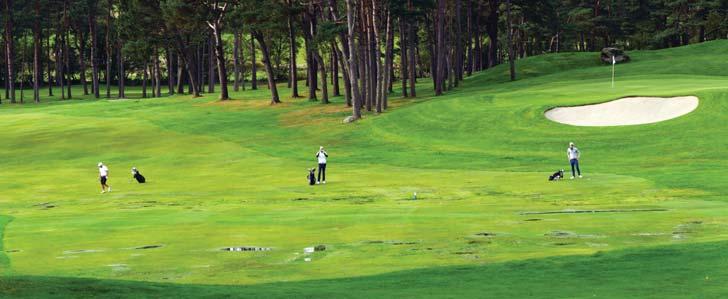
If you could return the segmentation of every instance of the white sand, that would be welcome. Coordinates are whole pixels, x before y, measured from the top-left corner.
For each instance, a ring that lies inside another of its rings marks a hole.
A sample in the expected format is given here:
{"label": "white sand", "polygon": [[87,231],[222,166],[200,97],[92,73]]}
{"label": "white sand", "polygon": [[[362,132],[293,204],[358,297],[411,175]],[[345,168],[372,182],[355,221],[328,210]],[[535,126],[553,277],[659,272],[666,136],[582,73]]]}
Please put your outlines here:
{"label": "white sand", "polygon": [[682,97],[663,98],[653,97],[632,97],[624,98],[600,104],[572,107],[561,107],[548,110],[545,114],[546,118],[556,122],[577,126],[620,126],[646,124],[659,122],[675,118],[689,113],[695,110],[699,104],[699,99],[694,96],[686,96]]}

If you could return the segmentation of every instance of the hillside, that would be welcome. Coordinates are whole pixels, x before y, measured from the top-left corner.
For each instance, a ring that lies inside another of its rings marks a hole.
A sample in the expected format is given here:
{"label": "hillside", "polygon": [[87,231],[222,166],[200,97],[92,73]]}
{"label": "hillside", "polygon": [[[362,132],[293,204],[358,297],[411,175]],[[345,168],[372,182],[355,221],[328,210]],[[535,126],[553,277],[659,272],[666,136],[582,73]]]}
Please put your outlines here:
{"label": "hillside", "polygon": [[[16,298],[105,296],[110,298],[177,297],[319,297],[577,297],[719,297],[728,295],[726,249],[728,238],[728,162],[725,124],[728,119],[728,40],[663,50],[631,52],[633,62],[616,67],[616,88],[610,88],[611,67],[599,64],[594,53],[564,53],[530,57],[518,61],[519,81],[508,82],[505,64],[474,75],[443,96],[433,97],[428,79],[420,79],[418,99],[392,99],[393,108],[380,115],[369,114],[355,124],[340,123],[350,112],[338,97],[329,105],[284,98],[282,104],[270,106],[266,89],[231,93],[232,101],[218,102],[213,95],[196,98],[185,96],[145,99],[109,100],[82,99],[66,101],[45,98],[42,104],[0,105],[0,250],[0,295]],[[701,106],[686,116],[656,124],[622,127],[574,127],[547,121],[542,112],[552,107],[602,102],[636,95],[641,96],[697,95]],[[575,141],[583,153],[584,180],[547,182],[548,174],[568,166],[564,151],[569,141]],[[315,166],[314,154],[321,144],[330,153],[327,185],[306,186],[305,169]],[[112,193],[98,194],[96,165],[100,160],[110,166]],[[132,182],[128,170],[135,165],[150,181],[143,186]],[[258,246],[272,249],[259,252],[228,252],[219,249],[233,246]],[[326,244],[326,250],[304,259],[303,247]],[[547,214],[567,210],[603,212]],[[282,84],[281,95],[290,94]]]}

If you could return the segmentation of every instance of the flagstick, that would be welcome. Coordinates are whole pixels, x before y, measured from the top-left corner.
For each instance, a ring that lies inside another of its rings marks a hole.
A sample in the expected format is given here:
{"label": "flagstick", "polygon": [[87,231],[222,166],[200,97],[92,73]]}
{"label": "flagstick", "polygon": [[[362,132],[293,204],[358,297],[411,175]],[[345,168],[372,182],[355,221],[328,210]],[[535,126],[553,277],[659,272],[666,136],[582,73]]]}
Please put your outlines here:
{"label": "flagstick", "polygon": [[615,69],[616,60],[614,56],[612,56],[612,82],[611,87],[614,88]]}

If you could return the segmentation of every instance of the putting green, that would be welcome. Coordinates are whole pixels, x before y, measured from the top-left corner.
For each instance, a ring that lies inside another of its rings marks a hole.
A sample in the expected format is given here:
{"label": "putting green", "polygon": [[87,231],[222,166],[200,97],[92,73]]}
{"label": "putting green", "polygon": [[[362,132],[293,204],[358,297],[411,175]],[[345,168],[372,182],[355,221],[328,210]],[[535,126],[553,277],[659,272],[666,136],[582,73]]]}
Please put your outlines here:
{"label": "putting green", "polygon": [[[365,290],[364,285],[395,291],[412,281],[435,282],[444,275],[443,287],[479,290],[490,284],[480,275],[504,275],[496,282],[516,288],[498,290],[502,296],[526,296],[518,288],[531,286],[536,297],[587,297],[580,290],[544,291],[559,280],[571,279],[585,288],[599,285],[620,291],[610,296],[628,295],[639,278],[652,284],[642,296],[666,294],[675,289],[659,286],[679,279],[694,287],[704,283],[705,263],[690,263],[696,257],[720,266],[726,260],[721,250],[728,240],[726,135],[724,123],[728,120],[728,63],[724,58],[728,42],[720,41],[680,48],[630,53],[634,62],[617,66],[617,88],[610,89],[611,69],[598,64],[595,53],[570,53],[539,56],[517,61],[521,80],[507,83],[507,68],[502,66],[474,75],[444,97],[432,97],[430,81],[421,80],[418,100],[394,98],[392,110],[347,126],[340,122],[349,112],[338,97],[329,106],[288,98],[283,105],[269,106],[265,89],[231,94],[235,100],[220,104],[213,95],[196,99],[185,96],[155,99],[57,101],[49,98],[42,105],[0,105],[0,213],[15,218],[5,227],[0,266],[11,270],[0,280],[0,293],[29,298],[54,294],[96,295],[119,288],[121,297],[170,288],[188,296],[239,293],[238,285],[248,286],[249,295],[274,297],[310,289],[300,294],[358,297],[387,296]],[[700,97],[700,106],[688,115],[659,123],[625,127],[576,127],[550,122],[542,113],[550,108],[600,102],[630,96],[675,96],[689,94]],[[568,165],[564,151],[571,140],[582,150],[584,179],[547,182],[547,175]],[[327,185],[307,186],[306,169],[315,166],[314,154],[320,144],[330,152]],[[704,295],[726,294],[727,270],[714,269]],[[109,165],[112,193],[98,194],[96,162]],[[421,297],[447,295],[415,282],[406,295]],[[601,282],[576,279],[588,268],[604,269]],[[149,180],[144,186],[133,182],[128,170],[135,165]],[[220,249],[237,246],[267,247],[271,251],[229,252]],[[527,279],[553,263],[560,265],[530,284]],[[659,270],[666,261],[685,264],[671,273]],[[305,256],[303,247],[326,244],[326,250]],[[45,283],[57,284],[51,289],[30,290]],[[88,290],[72,289],[75,284],[88,284]],[[590,264],[593,255],[610,257]],[[679,252],[670,258],[652,253]],[[626,268],[597,266],[614,262]]]}

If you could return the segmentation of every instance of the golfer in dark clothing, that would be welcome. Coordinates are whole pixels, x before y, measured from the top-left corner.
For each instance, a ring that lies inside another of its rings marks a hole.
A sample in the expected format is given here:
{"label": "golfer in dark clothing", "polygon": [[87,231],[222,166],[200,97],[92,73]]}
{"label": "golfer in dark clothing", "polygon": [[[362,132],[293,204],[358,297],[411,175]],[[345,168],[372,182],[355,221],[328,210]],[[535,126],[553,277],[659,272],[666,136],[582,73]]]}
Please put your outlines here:
{"label": "golfer in dark clothing", "polygon": [[327,153],[324,149],[322,145],[316,155],[318,162],[318,177],[317,184],[321,183],[326,184],[326,166],[328,154]]}

